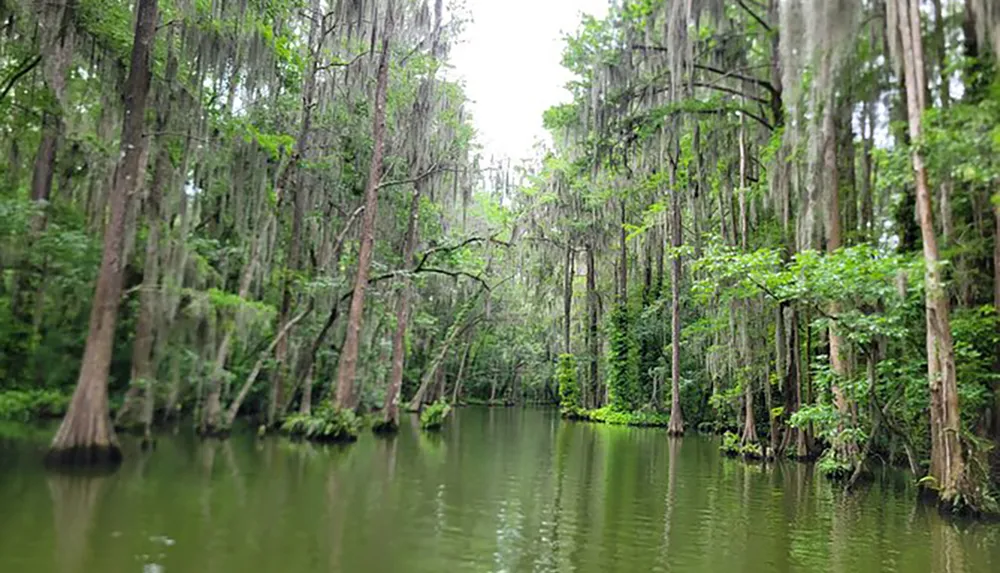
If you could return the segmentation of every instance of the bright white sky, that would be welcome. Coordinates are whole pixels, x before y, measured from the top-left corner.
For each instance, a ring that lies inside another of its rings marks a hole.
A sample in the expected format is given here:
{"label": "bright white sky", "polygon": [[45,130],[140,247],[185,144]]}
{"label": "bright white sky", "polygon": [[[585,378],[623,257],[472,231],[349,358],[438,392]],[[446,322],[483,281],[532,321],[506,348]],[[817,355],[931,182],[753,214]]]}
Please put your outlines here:
{"label": "bright white sky", "polygon": [[466,7],[474,20],[466,26],[462,41],[452,49],[453,74],[465,81],[467,94],[473,103],[472,113],[486,157],[505,156],[515,160],[529,157],[535,140],[547,137],[542,126],[542,114],[549,106],[569,100],[569,94],[563,87],[571,77],[561,66],[563,34],[576,30],[582,13],[603,16],[607,11],[608,0],[466,0]]}

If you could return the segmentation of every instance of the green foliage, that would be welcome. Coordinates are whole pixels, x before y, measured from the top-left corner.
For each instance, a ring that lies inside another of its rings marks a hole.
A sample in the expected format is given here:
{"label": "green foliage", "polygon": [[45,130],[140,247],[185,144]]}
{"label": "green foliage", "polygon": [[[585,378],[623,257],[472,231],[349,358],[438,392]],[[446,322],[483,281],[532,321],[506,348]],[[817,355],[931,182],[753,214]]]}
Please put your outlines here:
{"label": "green foliage", "polygon": [[56,390],[7,390],[0,392],[0,420],[29,421],[44,418],[60,417],[65,413],[69,403],[70,397]]}
{"label": "green foliage", "polygon": [[619,304],[611,311],[606,330],[608,341],[608,370],[607,381],[610,398],[610,405],[613,409],[623,412],[636,411],[642,404],[643,397],[640,392],[639,377],[639,346],[634,333],[632,320],[627,307]]}
{"label": "green foliage", "polygon": [[559,356],[555,377],[559,394],[562,417],[576,418],[581,416],[580,387],[577,378],[577,369],[575,356],[571,354],[563,354]]}
{"label": "green foliage", "polygon": [[1000,315],[990,306],[982,306],[976,308],[960,309],[955,312],[951,322],[956,360],[956,372],[963,419],[967,427],[973,427],[977,421],[978,413],[991,406],[994,399],[994,390],[1000,382],[1000,374],[994,367],[997,351],[1000,346]]}
{"label": "green foliage", "polygon": [[426,406],[420,413],[420,424],[422,429],[428,431],[435,431],[440,430],[451,411],[451,406],[446,400],[440,400],[437,402]]}
{"label": "green foliage", "polygon": [[850,477],[855,471],[855,466],[853,462],[845,459],[837,454],[835,448],[829,448],[823,452],[815,464],[820,473],[833,480],[844,480]]}
{"label": "green foliage", "polygon": [[733,456],[739,455],[742,449],[740,437],[739,435],[733,432],[727,431],[722,435],[722,443],[719,450],[728,455]]}
{"label": "green foliage", "polygon": [[282,424],[281,430],[290,436],[314,441],[327,442],[351,442],[356,440],[362,428],[362,422],[352,410],[337,408],[327,403],[315,409],[311,415],[295,414],[288,416]]}
{"label": "green foliage", "polygon": [[645,427],[666,427],[669,423],[669,414],[665,413],[646,410],[640,411],[623,411],[616,409],[612,406],[606,406],[601,408],[583,411],[586,420],[616,425],[623,425]]}
{"label": "green foliage", "polygon": [[752,460],[758,460],[763,458],[763,449],[760,443],[749,443],[743,444],[742,440],[738,434],[727,430],[722,437],[722,442],[719,449],[724,454],[731,457],[742,457]]}

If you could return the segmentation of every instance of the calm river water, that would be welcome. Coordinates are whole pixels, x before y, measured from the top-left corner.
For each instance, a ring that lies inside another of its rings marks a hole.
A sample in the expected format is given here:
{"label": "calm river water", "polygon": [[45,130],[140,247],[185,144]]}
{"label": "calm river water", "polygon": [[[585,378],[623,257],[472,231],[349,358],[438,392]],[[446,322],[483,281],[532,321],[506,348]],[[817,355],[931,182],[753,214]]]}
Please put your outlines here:
{"label": "calm river water", "polygon": [[717,440],[697,435],[670,441],[662,431],[560,422],[556,413],[537,409],[461,409],[440,436],[426,436],[406,422],[399,437],[389,440],[366,436],[350,447],[327,447],[242,435],[225,442],[202,442],[185,435],[160,438],[156,451],[145,454],[126,442],[127,461],[115,475],[101,477],[70,477],[45,474],[39,461],[47,439],[44,431],[15,439],[0,438],[0,572],[163,573],[547,571],[624,572],[668,571],[689,572],[1000,572],[1000,524],[953,524],[915,503],[913,491],[901,476],[887,477],[859,494],[844,496],[803,464],[748,465],[719,456]]}

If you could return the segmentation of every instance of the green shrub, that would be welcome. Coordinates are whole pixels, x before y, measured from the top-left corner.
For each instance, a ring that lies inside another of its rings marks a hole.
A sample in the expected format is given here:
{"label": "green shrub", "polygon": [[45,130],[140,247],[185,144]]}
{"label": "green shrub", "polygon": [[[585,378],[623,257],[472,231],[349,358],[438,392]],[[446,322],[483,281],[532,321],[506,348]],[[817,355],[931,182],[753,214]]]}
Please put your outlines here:
{"label": "green shrub", "polygon": [[741,456],[748,459],[757,460],[762,459],[764,455],[763,449],[760,443],[753,443],[743,444],[739,434],[731,431],[727,431],[723,434],[722,443],[719,449],[725,455],[732,457],[737,457]]}
{"label": "green shrub", "polygon": [[723,454],[734,457],[739,455],[741,451],[740,435],[730,431],[726,431],[722,437],[722,443],[719,449]]}
{"label": "green shrub", "polygon": [[608,346],[607,375],[610,403],[615,409],[623,412],[634,411],[641,405],[643,398],[639,383],[639,346],[634,331],[633,319],[625,305],[619,304],[614,307],[610,313],[607,326]]}
{"label": "green shrub", "polygon": [[577,419],[582,417],[583,413],[580,404],[580,389],[577,377],[576,359],[572,354],[561,354],[559,358],[555,377],[560,398],[560,409],[563,417]]}
{"label": "green shrub", "polygon": [[0,420],[6,420],[27,421],[35,419],[59,417],[65,414],[69,403],[70,397],[54,390],[10,390],[0,392]]}
{"label": "green shrub", "polygon": [[648,410],[630,412],[617,410],[612,406],[606,406],[602,408],[583,411],[583,417],[591,421],[617,425],[623,425],[645,427],[665,427],[669,425],[670,418],[668,413],[659,412]]}
{"label": "green shrub", "polygon": [[831,447],[826,449],[817,461],[816,468],[829,479],[837,481],[844,480],[851,477],[855,470],[853,463],[844,459],[840,456],[836,454],[835,449]]}
{"label": "green shrub", "polygon": [[763,459],[764,455],[762,445],[758,442],[753,442],[744,445],[741,449],[741,453],[744,458],[755,460]]}
{"label": "green shrub", "polygon": [[450,404],[443,400],[438,401],[438,402],[431,404],[424,408],[420,415],[420,422],[422,429],[429,431],[435,431],[441,429],[445,421],[451,410]]}
{"label": "green shrub", "polygon": [[361,421],[352,410],[336,408],[331,405],[325,404],[317,408],[311,415],[294,414],[286,418],[282,425],[282,431],[293,437],[302,438],[315,441],[334,442],[350,442],[356,440],[361,430]]}

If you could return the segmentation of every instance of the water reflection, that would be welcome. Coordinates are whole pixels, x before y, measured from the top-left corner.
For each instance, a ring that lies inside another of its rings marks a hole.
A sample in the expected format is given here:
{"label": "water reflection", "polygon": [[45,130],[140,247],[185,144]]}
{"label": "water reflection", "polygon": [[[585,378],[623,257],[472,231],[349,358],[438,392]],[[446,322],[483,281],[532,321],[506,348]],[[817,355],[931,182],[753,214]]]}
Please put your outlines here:
{"label": "water reflection", "polygon": [[239,434],[227,442],[197,440],[184,434],[160,439],[157,450],[144,456],[135,449],[117,475],[100,478],[45,475],[36,460],[45,443],[18,451],[0,451],[0,459],[14,461],[0,467],[0,571],[79,573],[118,571],[206,572],[455,571],[719,571],[846,572],[905,571],[964,573],[1000,570],[1000,526],[984,524],[956,524],[915,503],[912,488],[891,476],[847,496],[805,465],[793,463],[751,465],[720,457],[716,440],[694,435],[672,440],[660,431],[562,422],[552,412],[524,409],[461,409],[439,436],[421,433],[408,415],[398,436],[378,439],[366,436],[351,446],[326,446]]}
{"label": "water reflection", "polygon": [[91,535],[99,503],[110,477],[103,476],[51,473],[46,476],[46,482],[52,502],[56,545],[56,555],[58,570],[62,573],[75,573],[85,570],[89,550],[92,545]]}

